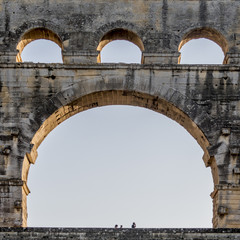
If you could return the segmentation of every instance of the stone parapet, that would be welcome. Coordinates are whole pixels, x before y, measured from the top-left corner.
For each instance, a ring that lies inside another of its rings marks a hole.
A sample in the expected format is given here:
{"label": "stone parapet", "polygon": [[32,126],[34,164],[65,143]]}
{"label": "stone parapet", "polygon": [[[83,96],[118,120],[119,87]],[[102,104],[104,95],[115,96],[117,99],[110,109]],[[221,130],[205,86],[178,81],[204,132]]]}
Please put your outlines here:
{"label": "stone parapet", "polygon": [[147,240],[151,239],[158,240],[175,240],[183,239],[190,240],[194,239],[203,240],[225,240],[240,239],[240,229],[199,229],[195,228],[189,229],[151,229],[153,228],[145,229],[122,229],[100,228],[0,228],[0,240],[6,239],[10,240],[29,239],[27,240],[38,239],[47,239],[51,240],[64,239],[69,239],[94,240],[98,239],[105,240],[113,240],[111,239],[120,240],[124,239],[133,240]]}

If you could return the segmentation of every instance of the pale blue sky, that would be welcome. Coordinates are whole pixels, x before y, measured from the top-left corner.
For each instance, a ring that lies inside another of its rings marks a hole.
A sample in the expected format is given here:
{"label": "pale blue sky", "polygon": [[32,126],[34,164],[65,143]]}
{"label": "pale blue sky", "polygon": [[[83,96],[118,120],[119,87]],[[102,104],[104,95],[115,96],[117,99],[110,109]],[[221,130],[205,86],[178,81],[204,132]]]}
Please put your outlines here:
{"label": "pale blue sky", "polygon": [[[134,220],[138,227],[212,227],[212,201],[209,195],[213,189],[212,178],[210,168],[205,168],[202,158],[203,153],[199,145],[185,129],[173,121],[158,113],[143,108],[126,106],[107,106],[86,111],[73,116],[51,132],[38,149],[39,156],[35,165],[30,168],[28,184],[31,192],[28,198],[28,226],[91,227],[112,227],[116,224],[129,228]],[[221,63],[223,59],[222,51],[217,45],[208,40],[201,39],[191,41],[182,48],[182,63],[196,63],[195,57],[199,63]],[[125,41],[116,41],[107,45],[102,52],[102,62],[139,62],[141,53],[136,46],[132,47]],[[39,41],[35,41],[28,45],[23,52],[22,57],[24,61],[48,62],[49,57],[40,59],[40,54],[54,56],[49,62],[59,62],[60,50],[56,44],[42,40],[43,46],[39,45]],[[123,58],[127,55],[136,57],[131,60]],[[49,51],[54,47],[58,49],[58,53]],[[45,44],[52,43],[53,47]],[[35,44],[36,54],[33,50]]]}

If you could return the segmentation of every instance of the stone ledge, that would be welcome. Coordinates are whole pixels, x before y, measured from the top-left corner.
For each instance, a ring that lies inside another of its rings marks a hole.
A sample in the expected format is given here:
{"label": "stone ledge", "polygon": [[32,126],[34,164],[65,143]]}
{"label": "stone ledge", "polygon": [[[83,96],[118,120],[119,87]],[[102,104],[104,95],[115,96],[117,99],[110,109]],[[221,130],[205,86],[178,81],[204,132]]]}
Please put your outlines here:
{"label": "stone ledge", "polygon": [[58,69],[62,69],[66,70],[70,69],[104,69],[108,70],[115,69],[129,69],[127,68],[136,69],[145,69],[168,70],[187,70],[214,71],[232,71],[232,72],[240,70],[240,65],[215,64],[168,64],[154,63],[150,64],[126,63],[95,63],[89,64],[83,63],[79,64],[73,63],[66,64],[60,63],[35,63],[31,62],[15,63],[0,62],[0,68],[11,69],[33,69],[37,68],[42,69],[48,69],[52,71]]}
{"label": "stone ledge", "polygon": [[119,229],[107,228],[0,228],[0,239],[16,240],[17,239],[71,239],[94,240],[98,239],[105,240],[125,240],[129,239],[134,240],[142,239],[140,240],[151,239],[158,240],[163,239],[167,239],[171,240],[176,239],[199,239],[197,240],[206,239],[216,240],[235,239],[240,239],[240,229],[211,229],[193,228],[185,229],[177,228],[161,229],[145,228],[147,229],[139,228],[134,229],[128,228]]}

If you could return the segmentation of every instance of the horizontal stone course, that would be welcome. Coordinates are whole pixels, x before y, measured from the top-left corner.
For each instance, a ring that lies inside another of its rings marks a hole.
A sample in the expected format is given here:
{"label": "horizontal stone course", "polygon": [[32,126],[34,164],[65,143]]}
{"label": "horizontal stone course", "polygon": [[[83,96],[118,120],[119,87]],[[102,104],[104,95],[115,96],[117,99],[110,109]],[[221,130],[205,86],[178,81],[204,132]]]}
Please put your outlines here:
{"label": "horizontal stone course", "polygon": [[160,240],[191,239],[195,239],[199,240],[203,239],[214,240],[223,240],[240,239],[240,229],[200,229],[196,228],[184,229],[166,229],[138,228],[134,229],[126,228],[121,229],[105,228],[0,228],[0,239],[16,240],[23,239],[53,239],[51,240],[60,239],[69,239],[76,240],[74,239],[89,240],[95,240],[99,239],[104,240],[151,240]]}

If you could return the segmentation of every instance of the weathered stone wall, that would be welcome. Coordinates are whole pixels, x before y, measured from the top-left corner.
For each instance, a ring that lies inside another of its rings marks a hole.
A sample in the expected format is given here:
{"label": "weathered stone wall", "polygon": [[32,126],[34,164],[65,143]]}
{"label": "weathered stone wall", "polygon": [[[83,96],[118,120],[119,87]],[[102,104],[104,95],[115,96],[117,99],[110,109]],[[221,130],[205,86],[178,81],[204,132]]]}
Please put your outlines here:
{"label": "weathered stone wall", "polygon": [[[27,178],[30,165],[35,162],[37,155],[37,149],[48,133],[63,121],[75,114],[94,107],[116,104],[122,104],[140,106],[159,112],[175,120],[189,131],[198,142],[204,151],[204,159],[206,166],[211,166],[213,174],[214,188],[212,195],[214,202],[214,215],[213,222],[214,226],[239,227],[239,183],[240,177],[238,169],[238,137],[239,131],[238,126],[240,117],[239,104],[239,67],[227,66],[209,66],[153,65],[117,65],[113,64],[95,65],[75,65],[17,64],[2,64],[0,73],[1,83],[1,106],[0,110],[1,118],[1,176],[4,184],[12,186],[18,187],[18,196],[15,190],[8,189],[2,194],[1,211],[2,224],[8,226],[26,225],[27,212],[26,207],[26,197],[29,192],[27,185]],[[15,179],[19,180],[15,186]]]}
{"label": "weathered stone wall", "polygon": [[101,228],[97,229],[61,228],[0,228],[0,240],[6,239],[11,240],[27,239],[31,240],[36,239],[47,239],[52,240],[69,239],[94,240],[98,239],[105,240],[113,240],[111,239],[120,240],[146,240],[150,239],[159,240],[177,240],[181,239],[190,240],[194,239],[201,240],[230,240],[234,239],[235,240],[240,238],[240,231],[236,229],[105,229]]}
{"label": "weathered stone wall", "polygon": [[[128,32],[118,34],[118,36],[134,42],[143,50],[143,62],[147,63],[151,62],[176,63],[179,55],[178,48],[183,44],[193,38],[206,37],[213,40],[221,46],[225,54],[225,62],[234,63],[238,63],[240,34],[239,21],[239,15],[240,5],[239,1],[221,0],[181,0],[177,1],[169,0],[132,0],[128,1],[108,0],[101,1],[97,0],[83,1],[85,0],[37,0],[27,1],[23,0],[13,1],[6,1],[0,0],[0,50],[2,53],[2,60],[15,61],[16,55],[16,47],[21,52],[23,47],[30,41],[40,38],[48,38],[54,41],[62,47],[63,52],[64,63],[81,62],[96,62],[98,53],[104,44],[99,44],[106,34],[114,30],[107,38],[107,40],[112,39],[119,29],[126,29]],[[50,29],[53,33],[48,32],[44,34],[40,32],[30,33],[28,32],[36,28]],[[28,33],[29,39],[23,36]],[[22,40],[25,40],[19,46],[18,43]],[[131,35],[132,31],[136,36]]]}
{"label": "weathered stone wall", "polygon": [[[213,176],[214,188],[211,196],[213,200],[213,227],[240,228],[240,158],[239,154],[240,144],[240,73],[239,60],[240,2],[227,0],[181,0],[177,1],[165,0],[115,0],[70,0],[27,0],[0,1],[0,163],[0,226],[27,226],[27,205],[26,199],[29,192],[27,185],[27,178],[30,165],[35,163],[37,156],[37,149],[48,133],[65,120],[75,114],[94,107],[117,104],[122,104],[145,107],[166,115],[181,124],[196,140],[204,151],[203,159],[207,167],[211,167]],[[179,54],[178,50],[189,40],[202,37],[210,39],[220,45],[225,55],[224,65],[208,66],[189,66],[177,65]],[[101,49],[109,42],[117,39],[125,39],[137,45],[142,51],[142,64],[99,64]],[[43,64],[21,63],[21,52],[27,44],[36,39],[50,39],[62,48],[63,64]]]}

